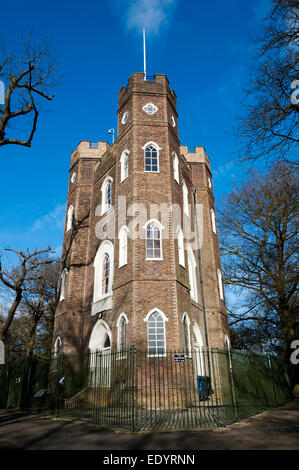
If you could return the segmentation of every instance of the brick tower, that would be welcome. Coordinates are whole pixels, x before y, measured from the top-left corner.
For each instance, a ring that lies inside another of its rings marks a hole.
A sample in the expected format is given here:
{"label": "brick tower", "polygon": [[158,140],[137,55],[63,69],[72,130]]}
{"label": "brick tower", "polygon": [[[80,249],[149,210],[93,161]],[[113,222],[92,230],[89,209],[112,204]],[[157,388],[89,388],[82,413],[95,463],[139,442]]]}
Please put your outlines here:
{"label": "brick tower", "polygon": [[211,169],[209,159],[203,147],[196,147],[193,153],[185,146],[181,146],[178,134],[178,118],[175,92],[170,89],[167,77],[157,73],[152,80],[144,80],[144,73],[133,73],[126,87],[121,88],[118,97],[118,137],[112,146],[105,142],[94,144],[83,140],[72,153],[67,201],[67,212],[63,248],[60,299],[55,318],[53,347],[55,352],[68,352],[104,350],[123,350],[132,345],[147,351],[149,355],[162,355],[168,350],[186,352],[205,346],[224,348],[228,333],[215,214]]}

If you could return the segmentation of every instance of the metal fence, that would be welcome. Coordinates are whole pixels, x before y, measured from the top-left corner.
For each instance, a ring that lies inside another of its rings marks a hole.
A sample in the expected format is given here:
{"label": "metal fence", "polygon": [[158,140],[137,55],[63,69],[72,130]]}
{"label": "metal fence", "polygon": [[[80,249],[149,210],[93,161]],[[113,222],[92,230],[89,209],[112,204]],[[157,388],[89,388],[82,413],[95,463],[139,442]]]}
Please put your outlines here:
{"label": "metal fence", "polygon": [[106,351],[73,355],[63,355],[46,360],[33,357],[13,362],[0,366],[0,408],[12,407],[33,413],[51,414],[57,417],[85,420],[100,425],[114,426],[132,431],[159,429],[181,429],[217,426],[223,426],[275,406],[285,403],[291,399],[290,383],[283,362],[279,358],[233,351],[229,352],[215,349],[211,350],[198,350],[185,354],[173,351],[161,356],[149,357],[147,351],[140,351],[133,348],[120,352]]}

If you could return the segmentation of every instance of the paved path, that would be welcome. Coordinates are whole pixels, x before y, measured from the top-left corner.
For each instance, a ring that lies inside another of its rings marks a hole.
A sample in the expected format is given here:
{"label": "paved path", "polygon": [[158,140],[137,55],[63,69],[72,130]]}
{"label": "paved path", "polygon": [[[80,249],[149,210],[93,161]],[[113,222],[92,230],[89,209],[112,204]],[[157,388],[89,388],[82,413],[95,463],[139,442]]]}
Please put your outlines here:
{"label": "paved path", "polygon": [[247,420],[231,425],[226,428],[211,430],[160,432],[149,432],[136,434],[128,433],[118,433],[113,431],[98,429],[87,425],[26,416],[15,412],[0,410],[0,450],[9,449],[44,450],[181,450],[299,450],[299,400],[295,400],[290,403],[281,407],[268,411]]}

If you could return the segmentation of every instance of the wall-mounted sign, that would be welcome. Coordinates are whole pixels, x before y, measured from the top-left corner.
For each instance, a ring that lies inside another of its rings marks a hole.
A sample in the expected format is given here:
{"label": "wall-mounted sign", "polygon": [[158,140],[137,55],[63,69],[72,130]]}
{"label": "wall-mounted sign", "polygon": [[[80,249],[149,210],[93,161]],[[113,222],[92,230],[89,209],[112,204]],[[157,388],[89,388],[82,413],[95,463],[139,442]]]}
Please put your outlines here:
{"label": "wall-mounted sign", "polygon": [[185,355],[183,354],[174,354],[174,358],[175,362],[184,362],[185,360]]}

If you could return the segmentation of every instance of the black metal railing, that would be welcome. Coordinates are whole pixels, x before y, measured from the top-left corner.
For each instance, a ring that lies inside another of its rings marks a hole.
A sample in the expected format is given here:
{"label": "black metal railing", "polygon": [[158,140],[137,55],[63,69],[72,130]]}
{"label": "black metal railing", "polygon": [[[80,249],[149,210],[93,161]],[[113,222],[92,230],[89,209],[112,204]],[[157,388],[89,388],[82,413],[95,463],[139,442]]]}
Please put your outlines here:
{"label": "black metal railing", "polygon": [[102,351],[72,355],[62,355],[43,360],[32,357],[22,361],[16,361],[0,366],[0,408],[13,407],[36,413],[52,414],[57,417],[65,417],[84,420],[100,425],[114,426],[132,431],[159,429],[192,428],[218,426],[224,426],[237,420],[257,413],[265,409],[285,403],[291,399],[290,385],[283,362],[277,357],[271,357],[234,351],[229,352],[216,349],[210,350],[198,349],[187,355],[181,352],[171,351],[159,356],[149,357],[148,352],[131,348],[124,351]]}

